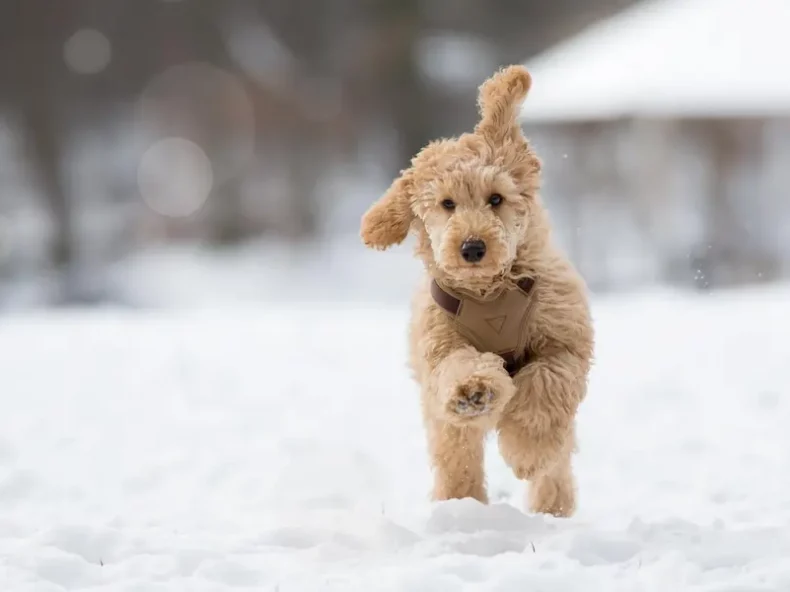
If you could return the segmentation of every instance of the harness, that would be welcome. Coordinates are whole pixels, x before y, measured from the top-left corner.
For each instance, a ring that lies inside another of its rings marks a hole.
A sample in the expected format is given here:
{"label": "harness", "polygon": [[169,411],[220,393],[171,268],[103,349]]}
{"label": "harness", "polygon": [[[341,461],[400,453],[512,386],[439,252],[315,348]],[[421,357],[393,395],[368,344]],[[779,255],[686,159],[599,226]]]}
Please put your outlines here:
{"label": "harness", "polygon": [[530,353],[527,348],[527,319],[532,299],[530,295],[535,282],[534,278],[523,278],[517,282],[517,286],[503,292],[491,300],[481,301],[462,296],[440,285],[435,279],[431,282],[430,291],[435,303],[452,317],[458,331],[465,337],[480,351],[495,353],[504,359],[507,371],[512,376],[530,362]]}

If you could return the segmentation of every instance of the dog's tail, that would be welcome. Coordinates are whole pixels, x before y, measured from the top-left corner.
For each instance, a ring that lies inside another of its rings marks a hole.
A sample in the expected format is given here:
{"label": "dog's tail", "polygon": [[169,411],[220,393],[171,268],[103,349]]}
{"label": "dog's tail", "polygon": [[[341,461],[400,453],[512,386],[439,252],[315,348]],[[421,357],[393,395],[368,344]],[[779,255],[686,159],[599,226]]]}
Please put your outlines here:
{"label": "dog's tail", "polygon": [[518,111],[531,86],[532,80],[530,74],[524,66],[514,65],[502,69],[483,83],[479,90],[478,105],[481,118],[475,129],[476,133],[484,136],[491,141],[498,143],[509,137],[514,139],[522,133],[517,122]]}

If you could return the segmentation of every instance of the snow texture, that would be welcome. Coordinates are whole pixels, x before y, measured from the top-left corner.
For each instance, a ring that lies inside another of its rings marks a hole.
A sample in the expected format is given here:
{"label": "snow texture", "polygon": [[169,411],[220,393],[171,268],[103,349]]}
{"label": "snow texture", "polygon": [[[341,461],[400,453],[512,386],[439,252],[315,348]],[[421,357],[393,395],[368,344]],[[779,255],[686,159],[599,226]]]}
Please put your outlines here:
{"label": "snow texture", "polygon": [[787,347],[789,288],[691,297],[658,293],[595,301],[599,347],[589,395],[580,412],[579,513],[567,521],[521,512],[522,488],[489,445],[490,506],[466,500],[434,504],[427,500],[430,483],[416,390],[405,367],[405,311],[401,308],[272,304],[264,310],[121,311],[38,313],[5,317],[0,335],[0,588],[3,592],[326,591],[424,591],[745,592],[790,590],[790,408]]}
{"label": "snow texture", "polygon": [[786,116],[790,114],[790,77],[785,75],[790,47],[790,3],[786,0],[648,0],[592,26],[577,36],[546,51],[526,64],[533,76],[534,84],[521,114],[524,120],[594,120],[633,116],[690,117]]}

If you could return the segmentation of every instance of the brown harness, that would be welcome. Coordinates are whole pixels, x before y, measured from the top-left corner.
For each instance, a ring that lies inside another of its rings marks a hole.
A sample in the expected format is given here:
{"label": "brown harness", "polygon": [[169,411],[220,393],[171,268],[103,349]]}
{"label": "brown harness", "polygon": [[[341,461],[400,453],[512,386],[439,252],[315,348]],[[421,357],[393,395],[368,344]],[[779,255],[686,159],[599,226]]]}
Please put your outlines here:
{"label": "brown harness", "polygon": [[434,279],[431,283],[430,290],[435,303],[452,316],[457,328],[479,351],[496,353],[505,360],[507,370],[512,377],[531,360],[527,345],[527,319],[532,299],[530,294],[535,282],[533,278],[523,278],[517,282],[517,287],[503,292],[494,299],[486,301],[478,301],[468,297],[463,297],[443,287]]}

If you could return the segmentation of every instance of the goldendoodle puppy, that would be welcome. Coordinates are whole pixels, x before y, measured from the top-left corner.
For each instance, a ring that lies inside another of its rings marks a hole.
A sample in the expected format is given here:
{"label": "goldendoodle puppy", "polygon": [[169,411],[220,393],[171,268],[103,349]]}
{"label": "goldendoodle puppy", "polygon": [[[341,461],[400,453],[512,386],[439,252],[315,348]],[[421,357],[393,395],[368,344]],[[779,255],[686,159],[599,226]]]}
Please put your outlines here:
{"label": "goldendoodle puppy", "polygon": [[568,517],[575,510],[575,485],[570,461],[575,448],[574,428],[576,411],[585,394],[593,350],[593,333],[584,283],[569,261],[552,243],[549,220],[538,195],[541,165],[517,124],[517,111],[532,82],[525,68],[511,65],[482,84],[479,95],[480,120],[472,133],[432,142],[422,150],[362,218],[361,235],[366,245],[380,250],[403,241],[411,229],[417,236],[416,254],[425,262],[426,277],[414,300],[410,330],[411,365],[421,388],[423,415],[435,477],[434,500],[469,497],[487,503],[484,469],[484,438],[488,431],[497,430],[500,454],[519,479],[531,481],[529,504],[530,510]]}

